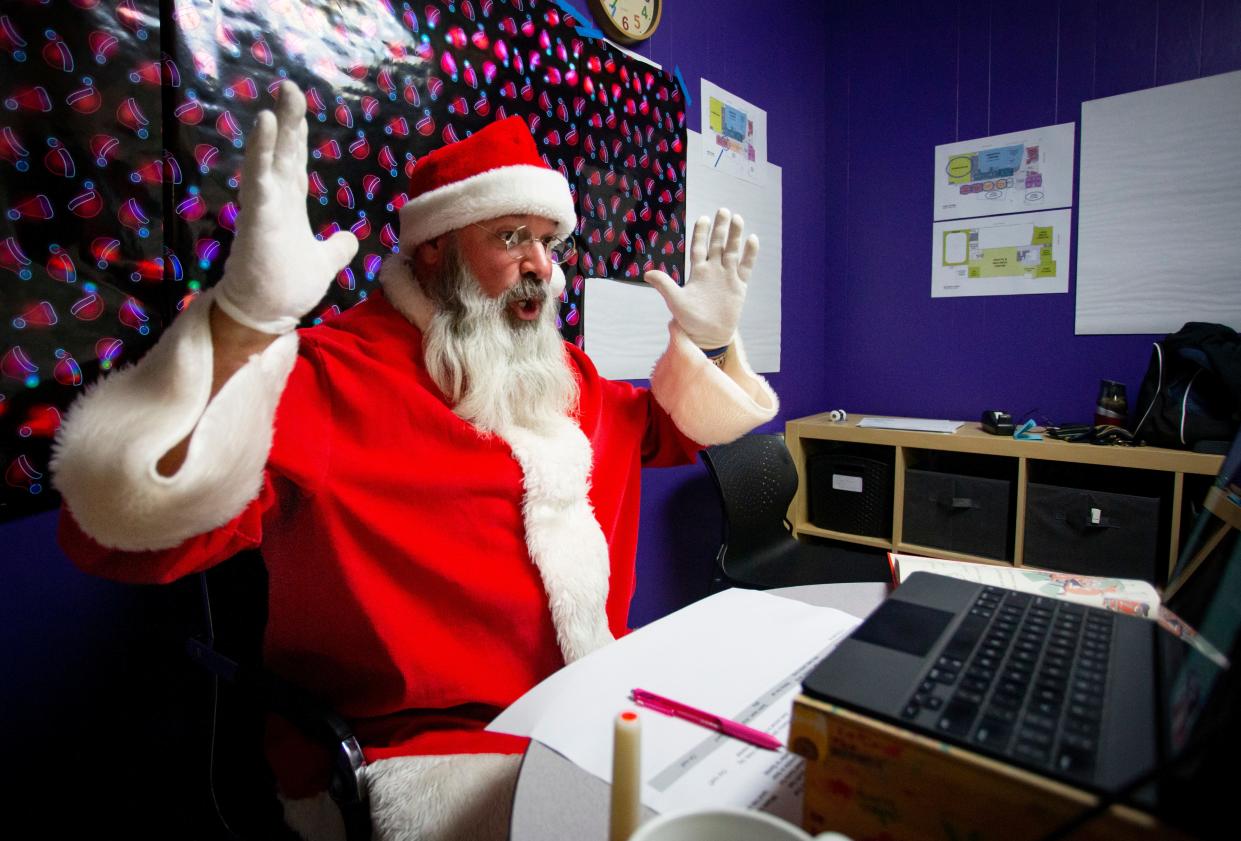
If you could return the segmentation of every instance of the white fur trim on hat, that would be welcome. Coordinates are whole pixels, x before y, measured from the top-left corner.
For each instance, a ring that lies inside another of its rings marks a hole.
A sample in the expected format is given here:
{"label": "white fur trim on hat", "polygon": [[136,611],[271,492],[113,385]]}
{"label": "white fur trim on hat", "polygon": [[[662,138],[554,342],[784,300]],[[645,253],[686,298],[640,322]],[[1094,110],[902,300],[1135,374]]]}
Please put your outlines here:
{"label": "white fur trim on hat", "polygon": [[534,215],[553,220],[557,225],[556,233],[565,236],[571,234],[577,223],[576,212],[567,181],[558,170],[526,164],[520,164],[492,169],[430,191],[406,202],[399,211],[401,248],[407,251],[444,233],[507,215]]}

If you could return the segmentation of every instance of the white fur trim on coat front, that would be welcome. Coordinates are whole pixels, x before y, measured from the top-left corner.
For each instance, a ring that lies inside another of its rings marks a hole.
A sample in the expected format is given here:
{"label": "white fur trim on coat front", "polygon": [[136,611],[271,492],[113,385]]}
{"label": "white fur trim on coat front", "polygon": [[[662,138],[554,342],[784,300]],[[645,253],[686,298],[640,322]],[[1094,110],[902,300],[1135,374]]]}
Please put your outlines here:
{"label": "white fur trim on coat front", "polygon": [[765,380],[754,372],[748,362],[739,335],[730,347],[722,369],[712,363],[673,320],[669,325],[669,346],[657,362],[651,376],[651,388],[655,398],[685,435],[705,446],[728,443],[775,417],[779,407],[778,398]]}
{"label": "white fur trim on coat front", "polygon": [[407,201],[399,211],[401,249],[408,253],[416,246],[447,232],[508,215],[533,215],[556,221],[558,234],[565,236],[573,231],[577,223],[577,215],[567,180],[558,170],[522,164],[492,169],[444,186]]}
{"label": "white fur trim on coat front", "polygon": [[[508,834],[515,785],[521,759],[520,755],[486,754],[401,757],[375,761],[366,767],[374,841],[504,841]],[[326,793],[310,798],[284,801],[284,821],[306,841],[344,841],[344,831],[339,812]]]}
{"label": "white fur trim on coat front", "polygon": [[591,445],[575,422],[565,418],[557,422],[554,429],[542,433],[514,426],[500,432],[522,469],[524,486],[523,515],[527,548],[542,577],[558,641],[566,662],[572,662],[612,641],[606,611],[610,571],[608,546],[587,495],[592,461]]}
{"label": "white fur trim on coat front", "polygon": [[[52,463],[53,483],[82,529],[103,546],[126,550],[163,550],[230,521],[258,494],[272,438],[274,413],[297,355],[297,334],[283,335],[236,372],[211,401],[213,354],[209,316],[214,290],[202,294],[174,322],[141,361],[100,380],[72,405],[56,438]],[[193,432],[184,464],[173,477],[160,475],[155,467],[161,457]]]}

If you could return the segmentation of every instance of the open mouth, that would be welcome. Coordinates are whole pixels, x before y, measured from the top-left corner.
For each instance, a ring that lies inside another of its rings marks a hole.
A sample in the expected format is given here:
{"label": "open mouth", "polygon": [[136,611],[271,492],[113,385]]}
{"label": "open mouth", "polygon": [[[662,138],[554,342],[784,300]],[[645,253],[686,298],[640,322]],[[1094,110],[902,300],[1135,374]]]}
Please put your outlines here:
{"label": "open mouth", "polygon": [[541,312],[543,304],[543,298],[524,298],[515,300],[509,304],[508,310],[518,319],[525,321],[532,321],[538,318]]}

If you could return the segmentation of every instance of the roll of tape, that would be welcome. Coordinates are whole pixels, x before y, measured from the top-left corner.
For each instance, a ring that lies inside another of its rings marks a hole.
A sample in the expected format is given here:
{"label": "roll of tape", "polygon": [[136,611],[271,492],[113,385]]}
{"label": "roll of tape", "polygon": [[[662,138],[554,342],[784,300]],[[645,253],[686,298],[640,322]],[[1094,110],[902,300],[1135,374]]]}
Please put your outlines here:
{"label": "roll of tape", "polygon": [[833,410],[829,412],[829,419],[833,422],[843,422],[847,420],[847,413],[843,410]]}

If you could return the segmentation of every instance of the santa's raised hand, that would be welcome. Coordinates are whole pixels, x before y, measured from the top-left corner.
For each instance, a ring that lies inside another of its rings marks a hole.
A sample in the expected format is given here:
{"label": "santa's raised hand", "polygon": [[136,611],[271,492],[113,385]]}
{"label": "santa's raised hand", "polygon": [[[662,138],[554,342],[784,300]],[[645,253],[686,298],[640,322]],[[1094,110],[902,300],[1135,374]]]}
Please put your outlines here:
{"label": "santa's raised hand", "polygon": [[654,270],[645,273],[645,280],[659,291],[675,320],[691,341],[704,350],[724,349],[734,341],[745,298],[748,281],[759,251],[759,239],[754,235],[744,238],[744,220],[721,207],[713,220],[705,216],[699,218],[695,225],[691,247],[691,264],[688,278],[684,286],[678,286],[665,272]]}
{"label": "santa's raised hand", "polygon": [[249,328],[279,335],[295,329],[300,319],[322,299],[333,278],[355,255],[359,245],[353,233],[341,230],[323,242],[314,237],[307,214],[307,131],[305,97],[295,84],[286,80],[278,87],[276,111],[261,111],[249,139],[243,166],[236,234],[221,281],[216,286],[215,303],[229,316]]}

